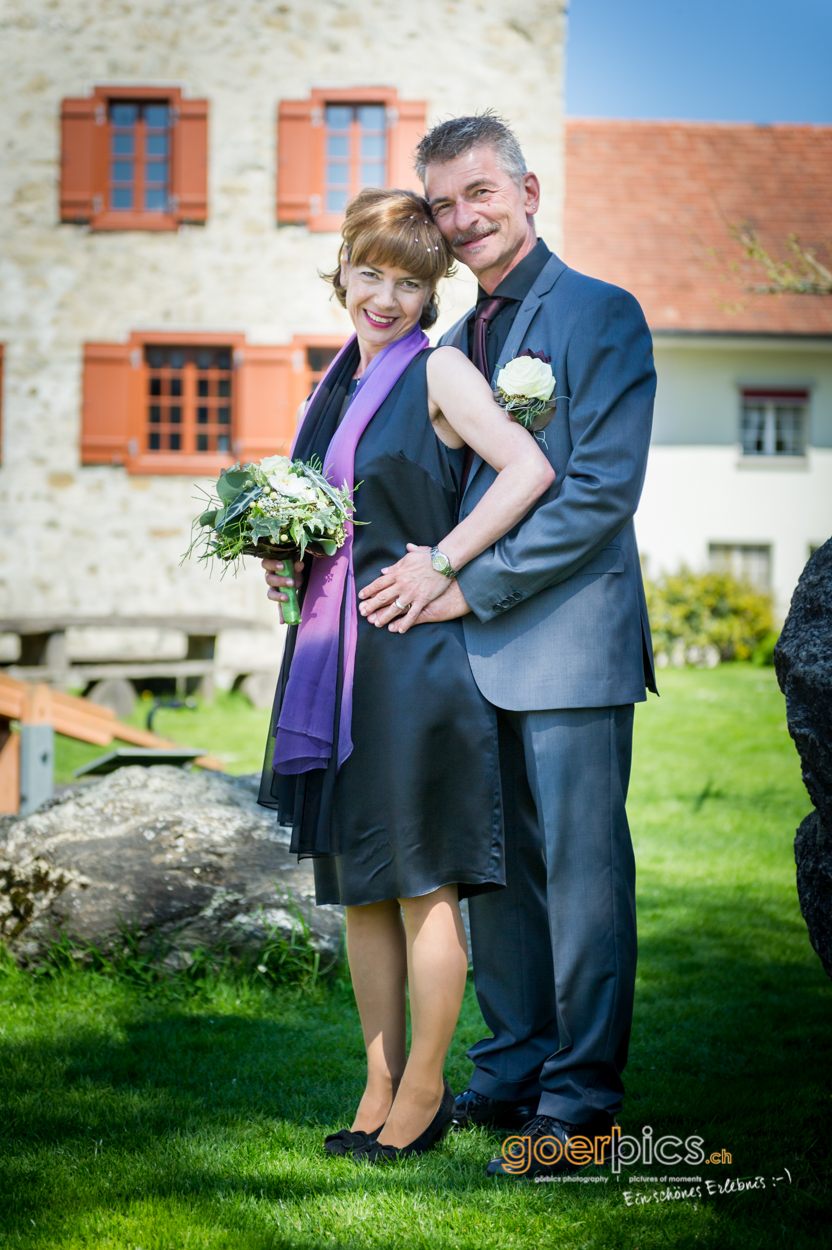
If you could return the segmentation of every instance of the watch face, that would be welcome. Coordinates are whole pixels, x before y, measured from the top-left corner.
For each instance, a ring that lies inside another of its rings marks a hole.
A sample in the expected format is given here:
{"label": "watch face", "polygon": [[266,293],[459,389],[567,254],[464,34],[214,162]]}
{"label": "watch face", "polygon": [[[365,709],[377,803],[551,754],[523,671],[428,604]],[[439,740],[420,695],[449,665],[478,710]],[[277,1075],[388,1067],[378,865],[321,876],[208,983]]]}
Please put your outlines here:
{"label": "watch face", "polygon": [[435,570],[441,572],[445,572],[450,566],[449,558],[440,552],[437,552],[432,558],[432,564]]}

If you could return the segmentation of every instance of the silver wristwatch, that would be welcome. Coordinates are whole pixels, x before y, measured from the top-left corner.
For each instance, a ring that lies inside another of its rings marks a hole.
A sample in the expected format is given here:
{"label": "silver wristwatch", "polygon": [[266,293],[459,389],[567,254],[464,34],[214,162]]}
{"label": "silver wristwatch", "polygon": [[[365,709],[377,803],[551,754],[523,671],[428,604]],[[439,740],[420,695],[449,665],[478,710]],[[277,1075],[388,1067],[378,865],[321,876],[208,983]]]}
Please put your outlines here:
{"label": "silver wristwatch", "polygon": [[449,558],[436,547],[432,547],[430,553],[432,566],[438,572],[442,574],[449,579],[456,578],[456,572],[452,569]]}

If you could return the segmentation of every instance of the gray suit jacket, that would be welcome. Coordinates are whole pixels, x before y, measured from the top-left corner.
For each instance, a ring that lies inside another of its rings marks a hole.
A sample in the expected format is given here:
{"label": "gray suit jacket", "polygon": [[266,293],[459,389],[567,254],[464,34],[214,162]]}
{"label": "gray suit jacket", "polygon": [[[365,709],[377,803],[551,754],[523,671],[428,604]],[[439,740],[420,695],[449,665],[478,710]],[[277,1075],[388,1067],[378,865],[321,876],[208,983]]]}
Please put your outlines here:
{"label": "gray suit jacket", "polygon": [[[553,254],[520,307],[495,371],[527,347],[550,356],[558,395],[565,395],[545,432],[545,451],[556,473],[555,483],[515,529],[460,571],[459,584],[472,611],[463,621],[471,668],[479,688],[490,702],[505,709],[526,710],[621,705],[646,699],[645,684],[655,690],[650,632],[633,522],[643,483],[651,430],[655,384],[651,336],[638,302],[623,290],[577,273]],[[467,516],[494,480],[494,470],[475,456],[460,510]],[[441,339],[467,353],[467,328],[473,309]]]}

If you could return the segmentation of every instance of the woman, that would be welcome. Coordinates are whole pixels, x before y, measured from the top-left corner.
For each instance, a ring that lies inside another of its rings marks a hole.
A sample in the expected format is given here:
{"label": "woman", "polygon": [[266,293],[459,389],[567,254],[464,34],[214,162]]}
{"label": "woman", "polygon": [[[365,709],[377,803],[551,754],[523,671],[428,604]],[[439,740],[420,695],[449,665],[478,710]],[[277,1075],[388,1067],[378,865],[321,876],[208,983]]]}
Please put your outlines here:
{"label": "woman", "polygon": [[[338,268],[329,278],[357,331],[317,386],[292,448],[294,458],[319,457],[333,482],[357,482],[354,535],[335,557],[312,561],[304,574],[302,623],[289,630],[260,798],[293,828],[293,850],[315,858],[316,902],[346,905],[348,957],[367,1053],[367,1083],[351,1128],[326,1139],[326,1151],[379,1162],[429,1149],[450,1125],[455,1103],[442,1069],[461,1005],[467,970],[467,947],[458,898],[504,886],[496,714],[474,685],[459,620],[410,627],[422,608],[447,587],[447,578],[514,526],[552,482],[553,472],[531,436],[499,409],[485,380],[458,349],[430,349],[424,331],[437,317],[436,283],[451,271],[452,258],[422,199],[407,191],[364,190],[347,208]],[[403,555],[409,542],[411,557],[385,593],[397,617],[387,629],[376,628],[359,613],[354,586],[366,586]],[[466,445],[499,471],[496,480],[469,517],[456,524]],[[266,562],[271,599],[283,599],[274,562]],[[409,989],[412,1041],[406,1054],[406,984]]]}

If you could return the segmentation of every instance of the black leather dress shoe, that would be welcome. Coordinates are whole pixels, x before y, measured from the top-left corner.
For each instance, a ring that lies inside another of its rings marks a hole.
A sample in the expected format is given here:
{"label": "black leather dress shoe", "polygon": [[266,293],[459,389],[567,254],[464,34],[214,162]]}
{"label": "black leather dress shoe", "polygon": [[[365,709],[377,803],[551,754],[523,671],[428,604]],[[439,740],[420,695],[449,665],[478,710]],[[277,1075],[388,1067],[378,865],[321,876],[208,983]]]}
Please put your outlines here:
{"label": "black leather dress shoe", "polygon": [[569,1123],[544,1115],[536,1116],[522,1128],[521,1133],[506,1144],[506,1155],[492,1160],[487,1166],[487,1175],[492,1176],[508,1176],[518,1179],[532,1179],[578,1172],[591,1164],[606,1164],[611,1162],[614,1118],[606,1112],[597,1112],[589,1122],[578,1125]]}
{"label": "black leather dress shoe", "polygon": [[324,1149],[326,1154],[333,1157],[350,1155],[355,1149],[361,1148],[371,1142],[375,1141],[384,1125],[369,1133],[361,1130],[348,1130],[344,1129],[334,1134],[328,1135],[324,1140]]}
{"label": "black leather dress shoe", "polygon": [[460,1129],[480,1124],[489,1127],[517,1131],[535,1115],[538,1098],[514,1101],[499,1100],[490,1098],[470,1089],[466,1090],[455,1098],[454,1122]]}
{"label": "black leather dress shoe", "polygon": [[404,1147],[398,1148],[392,1145],[382,1144],[375,1140],[362,1147],[353,1149],[353,1159],[374,1164],[384,1164],[427,1152],[442,1139],[451,1127],[454,1110],[454,1095],[445,1079],[443,1096],[436,1114],[426,1129],[413,1141]]}

